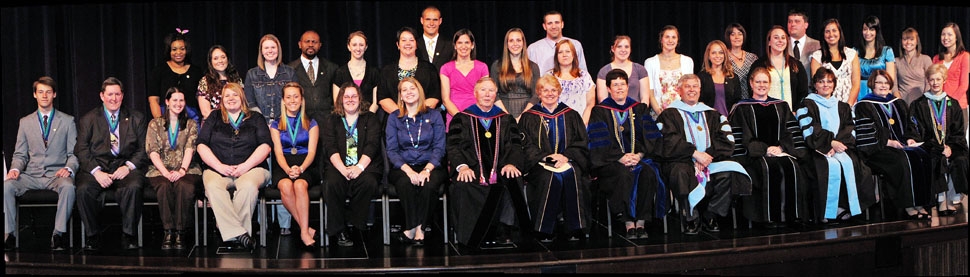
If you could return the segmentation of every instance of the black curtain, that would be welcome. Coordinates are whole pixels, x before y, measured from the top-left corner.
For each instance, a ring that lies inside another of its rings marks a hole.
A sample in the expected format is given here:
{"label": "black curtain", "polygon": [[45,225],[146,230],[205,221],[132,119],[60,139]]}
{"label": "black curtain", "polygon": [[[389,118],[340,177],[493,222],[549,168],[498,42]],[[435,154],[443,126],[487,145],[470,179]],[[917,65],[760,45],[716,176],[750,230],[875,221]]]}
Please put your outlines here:
{"label": "black curtain", "polygon": [[58,92],[55,107],[77,117],[101,104],[98,95],[101,82],[109,76],[118,77],[124,84],[126,106],[147,112],[147,79],[151,71],[168,57],[161,40],[177,28],[187,29],[192,49],[191,64],[205,69],[207,49],[218,43],[228,48],[229,57],[241,75],[256,65],[258,39],[270,32],[281,39],[283,62],[297,59],[300,52],[296,44],[304,30],[313,29],[320,33],[323,44],[320,55],[340,65],[350,58],[345,46],[348,33],[361,29],[367,36],[369,47],[365,57],[370,63],[380,65],[397,60],[395,32],[403,26],[413,27],[420,33],[419,15],[427,5],[435,5],[441,10],[443,22],[440,33],[449,38],[457,29],[468,28],[475,34],[479,60],[489,64],[501,55],[505,31],[513,27],[523,28],[530,43],[543,37],[542,14],[554,9],[563,13],[564,35],[582,41],[590,71],[594,74],[611,59],[609,49],[616,34],[632,36],[632,61],[640,63],[659,52],[659,29],[668,24],[678,26],[681,36],[679,52],[693,58],[698,69],[707,43],[716,39],[723,40],[724,25],[738,21],[748,32],[745,49],[763,56],[767,29],[774,25],[787,26],[787,12],[795,7],[809,14],[809,36],[821,40],[822,21],[835,17],[842,23],[845,37],[850,46],[857,46],[864,17],[871,14],[880,17],[886,42],[896,50],[901,32],[907,26],[919,30],[925,54],[936,54],[942,25],[953,20],[960,26],[965,42],[970,35],[970,8],[958,6],[847,3],[829,1],[805,3],[770,2],[632,1],[427,1],[409,2],[251,1],[209,2],[102,3],[74,5],[62,5],[33,2],[2,8],[0,26],[2,64],[3,150],[7,159],[13,150],[19,118],[36,110],[36,103],[32,96],[32,82],[47,74],[58,82]]}

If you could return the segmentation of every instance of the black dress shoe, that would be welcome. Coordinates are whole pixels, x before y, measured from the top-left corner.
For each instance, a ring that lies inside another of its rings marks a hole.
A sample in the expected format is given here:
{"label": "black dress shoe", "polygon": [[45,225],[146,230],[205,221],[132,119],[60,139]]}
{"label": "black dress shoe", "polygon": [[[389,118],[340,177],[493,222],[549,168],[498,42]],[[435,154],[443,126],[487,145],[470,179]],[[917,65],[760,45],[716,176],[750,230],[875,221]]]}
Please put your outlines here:
{"label": "black dress shoe", "polygon": [[14,235],[10,233],[5,241],[5,251],[11,251],[15,249],[16,249],[16,239]]}
{"label": "black dress shoe", "polygon": [[698,220],[695,219],[695,220],[687,222],[686,227],[684,231],[684,234],[689,235],[697,235],[700,227],[698,223]]}
{"label": "black dress shoe", "polygon": [[398,232],[396,238],[397,236],[398,241],[404,244],[410,245],[411,244],[415,244],[415,240],[411,238],[407,237],[407,235],[403,232]]}
{"label": "black dress shoe", "polygon": [[636,230],[638,239],[647,239],[649,236],[644,227],[637,227]]}
{"label": "black dress shoe", "polygon": [[507,226],[503,224],[500,224],[496,231],[497,231],[497,234],[495,239],[495,243],[498,244],[512,244],[513,242],[511,232],[511,227]]}
{"label": "black dress shoe", "polygon": [[247,232],[243,234],[236,237],[236,241],[240,244],[241,247],[248,249],[253,249],[255,245],[255,241],[254,240]]}
{"label": "black dress shoe", "polygon": [[161,244],[161,249],[163,250],[167,250],[172,249],[172,245],[174,240],[173,234],[174,232],[170,230],[166,230]]}
{"label": "black dress shoe", "polygon": [[53,234],[51,238],[51,246],[50,246],[52,251],[61,251],[66,250],[66,248],[64,244],[64,240],[62,235],[60,234]]}
{"label": "black dress shoe", "polygon": [[138,249],[139,247],[137,243],[137,238],[133,235],[124,234],[123,237],[122,241],[123,249],[127,250],[131,250]]}
{"label": "black dress shoe", "polygon": [[718,223],[716,219],[717,218],[711,218],[707,220],[706,221],[705,227],[708,231],[713,232],[718,232],[720,231]]}
{"label": "black dress shoe", "polygon": [[346,230],[338,234],[338,240],[337,244],[340,246],[346,247],[353,246],[354,242],[350,239],[348,232]]}
{"label": "black dress shoe", "polygon": [[86,238],[86,240],[85,245],[83,249],[85,250],[92,251],[96,251],[100,249],[100,236],[98,235],[93,235],[95,236],[90,236]]}
{"label": "black dress shoe", "polygon": [[628,228],[630,229],[626,229],[624,237],[629,240],[633,240],[638,238],[638,236],[636,228]]}
{"label": "black dress shoe", "polygon": [[179,250],[184,249],[184,244],[183,239],[184,235],[184,231],[174,231],[173,234],[174,234],[174,238],[172,244],[172,248],[175,249]]}

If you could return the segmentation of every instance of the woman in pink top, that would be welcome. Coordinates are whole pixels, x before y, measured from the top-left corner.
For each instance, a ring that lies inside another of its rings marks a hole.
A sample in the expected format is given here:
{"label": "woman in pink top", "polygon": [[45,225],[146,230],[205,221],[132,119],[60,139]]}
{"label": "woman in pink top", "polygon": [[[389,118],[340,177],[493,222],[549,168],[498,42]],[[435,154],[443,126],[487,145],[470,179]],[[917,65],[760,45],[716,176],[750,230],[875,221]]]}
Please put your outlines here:
{"label": "woman in pink top", "polygon": [[450,126],[450,122],[453,116],[477,102],[473,91],[475,83],[481,78],[489,75],[489,67],[483,62],[475,60],[476,53],[475,48],[475,38],[471,31],[467,29],[461,29],[455,33],[453,39],[454,43],[455,53],[451,61],[443,65],[440,70],[441,94],[444,105],[448,113],[446,121],[446,126]]}
{"label": "woman in pink top", "polygon": [[968,104],[967,97],[968,83],[970,83],[970,54],[966,51],[959,27],[956,23],[950,22],[945,25],[941,32],[941,43],[939,49],[939,53],[933,57],[933,64],[942,63],[948,68],[946,81],[943,86],[943,90],[952,98],[958,101],[966,120]]}

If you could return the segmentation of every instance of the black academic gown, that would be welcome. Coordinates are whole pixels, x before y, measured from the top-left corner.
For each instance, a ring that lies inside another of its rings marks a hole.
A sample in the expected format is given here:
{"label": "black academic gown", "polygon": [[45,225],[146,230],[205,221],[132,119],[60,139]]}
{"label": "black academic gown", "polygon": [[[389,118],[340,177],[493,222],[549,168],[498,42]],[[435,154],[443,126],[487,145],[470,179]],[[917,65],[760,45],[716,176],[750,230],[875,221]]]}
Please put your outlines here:
{"label": "black academic gown", "polygon": [[[856,119],[860,126],[857,126],[857,146],[864,161],[874,172],[884,176],[882,182],[888,185],[882,187],[883,195],[891,198],[898,208],[906,208],[933,204],[929,186],[924,180],[930,180],[930,157],[926,151],[918,147],[898,149],[886,145],[889,140],[895,140],[905,146],[908,138],[916,137],[908,132],[914,132],[913,124],[904,100],[896,97],[883,98],[870,93],[863,99],[855,104],[854,111]],[[871,136],[859,136],[858,133],[871,133]],[[860,139],[864,137],[872,137],[864,143]],[[863,130],[863,124],[872,131]]]}
{"label": "black academic gown", "polygon": [[[834,219],[842,216],[833,212],[826,214],[828,207],[835,211],[836,207],[841,207],[854,216],[876,202],[875,188],[869,167],[863,164],[855,152],[856,140],[852,133],[855,127],[851,110],[847,103],[836,101],[838,106],[837,110],[839,122],[837,133],[823,129],[819,107],[816,101],[807,97],[802,102],[802,108],[798,109],[796,116],[808,149],[807,158],[803,160],[801,165],[805,168],[810,183],[817,185],[813,198],[815,218],[820,220],[824,218]],[[840,160],[824,155],[832,149],[831,144],[833,140],[839,141],[848,148],[844,153],[848,155],[849,160]],[[846,180],[850,175],[854,176],[855,182],[852,195],[848,195],[850,185]],[[852,203],[858,203],[860,210],[852,211]],[[838,173],[829,169],[834,168],[841,168]],[[830,183],[837,179],[841,179],[840,183]],[[831,188],[838,185],[838,189]]]}
{"label": "black academic gown", "polygon": [[[574,231],[588,228],[589,214],[588,182],[586,176],[589,152],[587,135],[581,115],[560,102],[555,110],[550,112],[540,105],[535,105],[529,110],[523,113],[519,121],[519,126],[524,136],[523,146],[525,153],[525,165],[529,174],[525,177],[528,183],[527,192],[531,214],[533,219],[534,230],[548,234],[552,234],[561,212],[568,231]],[[559,173],[553,172],[538,164],[546,157],[553,154],[561,154],[568,158],[571,170]]]}
{"label": "black academic gown", "polygon": [[[464,111],[454,116],[447,135],[447,156],[452,169],[463,164],[473,170],[476,177],[474,182],[457,182],[457,169],[453,175],[454,181],[450,189],[453,213],[456,224],[456,238],[460,243],[473,247],[477,247],[496,220],[494,215],[506,211],[502,199],[507,191],[515,208],[515,215],[522,221],[528,222],[529,218],[525,201],[518,179],[507,179],[501,175],[501,168],[507,165],[516,166],[521,172],[524,167],[522,156],[522,137],[514,118],[495,106],[488,112],[484,112],[476,105],[472,105]],[[479,119],[492,119],[489,127],[485,128]],[[506,216],[501,220],[506,224],[510,223]],[[531,228],[531,224],[521,223],[526,228]],[[495,175],[494,180],[490,180],[493,170]],[[499,143],[496,152],[496,139]]]}
{"label": "black academic gown", "polygon": [[[731,194],[746,195],[751,194],[751,180],[745,173],[734,171],[711,172],[704,188],[705,192],[703,201],[692,207],[688,197],[701,184],[698,180],[692,155],[699,148],[688,139],[691,134],[685,130],[684,112],[675,105],[684,102],[677,101],[660,114],[657,121],[662,126],[661,131],[663,144],[660,155],[663,159],[663,173],[672,192],[678,200],[681,214],[689,221],[696,219],[701,211],[709,219],[715,214],[723,217],[727,215],[732,201]],[[701,127],[710,142],[704,152],[708,154],[713,158],[711,165],[720,162],[734,163],[731,159],[735,144],[732,131],[726,117],[711,108],[703,111],[701,117],[704,123]],[[695,105],[705,105],[700,103]]]}
{"label": "black academic gown", "polygon": [[[741,200],[743,213],[747,219],[757,222],[784,222],[796,219],[809,219],[809,186],[805,181],[798,160],[805,154],[805,146],[799,127],[787,103],[778,99],[770,98],[764,101],[749,99],[742,100],[733,107],[730,113],[729,120],[734,131],[735,147],[734,159],[744,166],[752,180],[752,191],[750,196],[742,196]],[[767,149],[773,146],[781,147],[783,152],[790,156],[767,157]]]}
{"label": "black academic gown", "polygon": [[[668,192],[660,173],[656,152],[660,141],[660,133],[654,120],[650,115],[648,106],[628,97],[623,105],[618,104],[610,97],[592,108],[588,127],[591,169],[591,173],[597,180],[598,187],[610,198],[610,209],[626,221],[642,220],[651,221],[654,217],[663,218],[669,205],[667,199]],[[640,164],[633,168],[629,168],[620,163],[619,159],[626,153],[644,153]],[[629,113],[623,121],[623,113]]]}
{"label": "black academic gown", "polygon": [[[964,135],[968,124],[963,119],[958,103],[947,95],[946,99],[945,124],[937,124],[934,114],[934,108],[931,102],[936,102],[931,100],[924,95],[911,103],[910,107],[911,116],[916,123],[913,127],[914,140],[924,143],[920,146],[931,155],[931,192],[935,194],[947,191],[948,187],[946,180],[946,174],[950,174],[950,179],[953,180],[954,188],[958,193],[967,193],[968,146]],[[944,144],[950,146],[952,154],[949,159],[942,155]],[[943,125],[942,131],[937,128]]]}

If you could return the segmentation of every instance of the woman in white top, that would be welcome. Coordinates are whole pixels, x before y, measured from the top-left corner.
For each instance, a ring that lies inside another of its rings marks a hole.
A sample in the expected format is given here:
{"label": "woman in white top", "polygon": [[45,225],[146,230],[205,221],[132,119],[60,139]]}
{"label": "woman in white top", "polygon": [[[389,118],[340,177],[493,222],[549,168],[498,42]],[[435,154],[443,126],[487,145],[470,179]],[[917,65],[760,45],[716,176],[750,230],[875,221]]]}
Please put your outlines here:
{"label": "woman in white top", "polygon": [[825,26],[823,35],[826,45],[822,47],[811,55],[811,71],[813,75],[820,66],[834,71],[838,81],[832,95],[841,101],[847,103],[851,106],[856,102],[860,88],[860,65],[857,51],[846,46],[841,26],[837,19],[832,18],[825,21],[824,26]]}
{"label": "woman in white top", "polygon": [[685,74],[692,74],[694,67],[693,60],[688,56],[677,53],[676,49],[679,45],[679,32],[676,26],[668,25],[663,27],[660,33],[659,38],[661,53],[645,60],[644,66],[648,72],[650,88],[652,89],[657,105],[651,107],[654,112],[658,114],[670,104],[680,99],[679,95],[675,88],[681,76]]}
{"label": "woman in white top", "polygon": [[647,104],[651,107],[657,106],[655,98],[652,97],[653,93],[650,89],[648,75],[646,69],[640,64],[635,63],[630,60],[631,46],[631,37],[624,35],[619,35],[615,37],[614,42],[610,50],[613,58],[611,62],[601,68],[597,75],[596,81],[597,103],[602,101],[609,96],[605,77],[610,70],[615,69],[621,69],[625,71],[630,78],[628,93],[630,98],[643,103]]}

